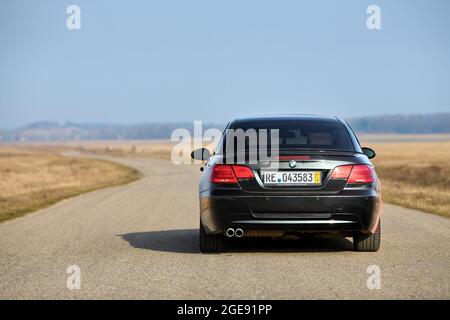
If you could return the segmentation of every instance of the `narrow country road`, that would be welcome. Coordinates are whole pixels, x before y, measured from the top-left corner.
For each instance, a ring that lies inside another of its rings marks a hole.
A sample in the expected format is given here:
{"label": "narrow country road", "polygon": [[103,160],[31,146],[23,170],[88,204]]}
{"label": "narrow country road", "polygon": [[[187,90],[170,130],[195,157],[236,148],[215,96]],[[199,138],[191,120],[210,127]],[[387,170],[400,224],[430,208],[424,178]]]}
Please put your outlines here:
{"label": "narrow country road", "polygon": [[[229,251],[218,255],[201,255],[198,250],[198,205],[197,184],[200,173],[197,166],[176,166],[168,161],[143,159],[116,159],[115,161],[137,168],[145,175],[143,179],[128,185],[101,190],[63,201],[55,206],[0,224],[0,299],[30,298],[73,298],[90,299],[94,298],[227,299],[315,299],[358,298],[362,299],[401,298],[450,298],[450,219],[385,204],[382,224],[382,247],[378,253],[353,253],[351,240],[265,241],[247,241],[240,246],[232,246]],[[69,290],[66,285],[69,265],[78,265],[81,271],[81,290]],[[366,271],[370,265],[378,265],[381,271],[381,289],[369,290],[366,284],[369,275]]]}

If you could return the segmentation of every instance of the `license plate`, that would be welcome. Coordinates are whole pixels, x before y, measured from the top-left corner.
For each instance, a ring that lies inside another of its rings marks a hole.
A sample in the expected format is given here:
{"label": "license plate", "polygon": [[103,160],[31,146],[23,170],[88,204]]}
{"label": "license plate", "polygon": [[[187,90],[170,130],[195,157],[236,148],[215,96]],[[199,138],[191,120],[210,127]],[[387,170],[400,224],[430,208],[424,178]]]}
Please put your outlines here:
{"label": "license plate", "polygon": [[262,177],[264,185],[321,185],[321,171],[266,171],[262,173]]}

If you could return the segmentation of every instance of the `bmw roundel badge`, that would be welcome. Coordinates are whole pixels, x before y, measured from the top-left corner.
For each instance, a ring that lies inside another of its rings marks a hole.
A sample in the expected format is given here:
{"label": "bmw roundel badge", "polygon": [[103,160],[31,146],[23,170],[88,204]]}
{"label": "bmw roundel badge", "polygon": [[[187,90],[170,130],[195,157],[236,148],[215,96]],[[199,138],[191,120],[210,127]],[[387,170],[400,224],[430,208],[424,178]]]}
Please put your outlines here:
{"label": "bmw roundel badge", "polygon": [[291,168],[295,168],[297,163],[295,160],[291,160],[290,162],[289,160],[289,167]]}

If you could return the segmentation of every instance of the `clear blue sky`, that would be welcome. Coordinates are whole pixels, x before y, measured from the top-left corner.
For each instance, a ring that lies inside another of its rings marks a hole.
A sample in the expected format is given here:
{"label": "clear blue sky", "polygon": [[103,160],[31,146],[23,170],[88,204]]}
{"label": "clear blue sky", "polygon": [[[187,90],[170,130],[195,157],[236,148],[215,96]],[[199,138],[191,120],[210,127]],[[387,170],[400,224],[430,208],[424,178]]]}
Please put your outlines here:
{"label": "clear blue sky", "polygon": [[[191,120],[222,122],[241,114],[264,113],[333,113],[345,117],[392,113],[414,113],[450,111],[450,0],[413,1],[409,0],[386,1],[344,0],[317,1],[215,0],[102,1],[98,0],[42,1],[0,0],[0,128],[9,128],[40,120],[119,123]],[[366,27],[366,7],[374,3],[381,7],[381,31],[369,31]],[[75,3],[81,7],[81,30],[70,31],[66,27],[66,7]]]}

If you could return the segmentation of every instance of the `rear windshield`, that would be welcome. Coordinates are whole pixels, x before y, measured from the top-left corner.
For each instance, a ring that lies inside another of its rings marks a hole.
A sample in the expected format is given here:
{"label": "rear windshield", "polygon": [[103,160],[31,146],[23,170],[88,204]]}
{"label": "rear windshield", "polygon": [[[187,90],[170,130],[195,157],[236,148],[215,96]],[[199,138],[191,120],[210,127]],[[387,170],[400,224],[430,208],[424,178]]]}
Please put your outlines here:
{"label": "rear windshield", "polygon": [[[247,151],[255,149],[270,149],[271,133],[272,130],[278,130],[278,140],[280,150],[288,149],[323,150],[355,151],[351,138],[347,129],[343,124],[333,121],[280,120],[276,121],[239,122],[231,125],[228,129],[236,130],[239,129],[247,133],[252,132],[258,136],[257,145],[249,141],[251,134],[245,134],[245,144],[239,144],[236,137],[226,133],[224,144],[226,143],[226,139],[235,139],[234,148],[237,151],[243,151],[242,146]],[[263,139],[261,144],[260,134],[268,135],[266,139]],[[253,129],[249,131],[246,130]]]}

